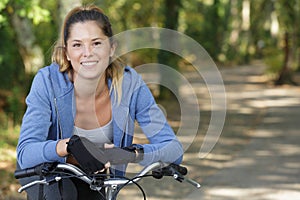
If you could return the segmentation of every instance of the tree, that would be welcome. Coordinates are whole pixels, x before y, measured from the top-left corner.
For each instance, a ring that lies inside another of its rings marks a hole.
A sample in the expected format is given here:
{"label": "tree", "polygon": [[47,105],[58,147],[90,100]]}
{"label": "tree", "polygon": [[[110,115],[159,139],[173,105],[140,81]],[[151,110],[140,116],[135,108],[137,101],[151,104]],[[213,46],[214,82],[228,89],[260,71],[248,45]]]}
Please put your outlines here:
{"label": "tree", "polygon": [[274,73],[277,77],[274,81],[276,85],[289,84],[295,84],[293,77],[294,70],[300,65],[299,44],[299,38],[300,32],[298,27],[299,23],[300,9],[300,2],[297,0],[282,0],[274,1],[264,0],[257,4],[253,4],[257,10],[263,10],[259,16],[252,15],[254,21],[251,22],[252,28],[252,33],[254,33],[256,42],[259,41],[264,41],[264,47],[263,56],[269,66],[270,71]]}
{"label": "tree", "polygon": [[[41,2],[37,0],[0,0],[0,20],[1,34],[2,41],[0,45],[0,74],[2,82],[0,89],[0,112],[5,112],[13,120],[14,124],[18,124],[25,109],[24,102],[24,97],[27,93],[33,76],[38,69],[44,65],[44,61],[45,50],[44,45],[48,50],[50,46],[51,36],[52,32],[56,32],[56,30],[52,31],[46,31],[42,26],[46,24],[47,29],[52,30],[50,13],[49,9],[53,8],[49,5],[54,1],[48,2]],[[44,5],[48,9],[43,9]]]}
{"label": "tree", "polygon": [[[163,16],[165,16],[163,23],[163,27],[169,29],[176,30],[178,29],[179,11],[182,5],[181,4],[181,0],[166,0],[164,1],[163,12]],[[179,58],[169,52],[167,52],[164,50],[160,50],[158,54],[158,63],[160,64],[164,64],[171,67],[175,69],[178,69],[178,64]],[[167,49],[169,48],[165,48],[169,45],[176,45],[178,41],[173,38],[168,36],[169,35],[165,35],[166,32],[162,32],[160,41],[163,48],[161,49]],[[174,96],[173,95],[171,91],[164,87],[165,86],[160,86],[160,91],[159,98],[162,99],[169,99]],[[174,82],[169,84],[175,85],[175,90],[177,87],[178,83],[173,79],[167,78],[169,79],[166,80]],[[168,77],[168,74],[164,74],[164,71],[161,71],[160,75],[162,79],[163,78]],[[177,93],[179,91],[174,91],[172,92]]]}
{"label": "tree", "polygon": [[298,28],[299,22],[299,14],[300,10],[299,5],[300,7],[299,1],[295,0],[279,0],[277,7],[275,4],[276,11],[280,14],[279,21],[284,32],[283,37],[284,44],[283,51],[284,57],[282,67],[274,84],[281,85],[286,83],[289,84],[296,84],[292,77],[293,71],[293,65],[299,65],[298,61],[297,56],[299,56],[299,26]]}
{"label": "tree", "polygon": [[60,16],[57,19],[56,23],[60,26],[63,21],[67,13],[71,8],[70,9],[70,5],[72,5],[72,7],[79,6],[82,4],[81,0],[58,0],[57,3],[58,16]]}
{"label": "tree", "polygon": [[18,49],[23,61],[26,73],[29,74],[36,72],[44,63],[44,55],[42,49],[37,42],[36,37],[33,30],[33,26],[38,24],[44,21],[49,21],[49,11],[40,7],[38,1],[19,0],[17,1],[9,1],[7,5],[7,12],[9,16],[9,21],[14,30],[16,35],[17,45]]}

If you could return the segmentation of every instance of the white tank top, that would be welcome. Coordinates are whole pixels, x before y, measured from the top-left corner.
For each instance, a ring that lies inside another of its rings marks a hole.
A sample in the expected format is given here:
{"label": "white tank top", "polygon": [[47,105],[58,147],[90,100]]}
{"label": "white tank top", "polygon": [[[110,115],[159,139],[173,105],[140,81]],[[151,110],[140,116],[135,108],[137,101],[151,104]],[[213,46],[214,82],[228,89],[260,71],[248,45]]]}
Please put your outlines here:
{"label": "white tank top", "polygon": [[74,126],[74,135],[76,135],[87,138],[98,146],[101,147],[103,147],[104,143],[106,143],[111,144],[113,140],[113,132],[112,119],[110,122],[105,125],[105,126],[94,129],[88,130],[84,129]]}

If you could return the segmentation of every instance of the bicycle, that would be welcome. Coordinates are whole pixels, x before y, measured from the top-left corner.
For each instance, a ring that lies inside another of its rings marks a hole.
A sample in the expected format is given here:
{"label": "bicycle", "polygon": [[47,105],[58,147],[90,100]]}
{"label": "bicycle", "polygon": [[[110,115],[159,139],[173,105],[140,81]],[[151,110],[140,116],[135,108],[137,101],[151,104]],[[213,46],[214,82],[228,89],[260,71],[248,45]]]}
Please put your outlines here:
{"label": "bicycle", "polygon": [[145,167],[138,173],[132,178],[122,177],[110,177],[109,175],[87,174],[76,166],[71,164],[65,163],[44,163],[35,167],[31,168],[23,169],[15,171],[14,175],[16,179],[38,175],[44,178],[41,180],[36,180],[29,183],[19,188],[18,192],[20,193],[28,188],[37,184],[49,185],[50,183],[55,181],[59,181],[65,178],[75,177],[80,179],[90,185],[90,189],[100,192],[102,188],[106,188],[106,200],[115,200],[119,192],[123,188],[128,185],[135,184],[141,191],[143,195],[143,199],[146,200],[146,196],[143,189],[137,182],[146,177],[153,177],[159,179],[165,176],[172,176],[176,180],[180,182],[186,181],[197,188],[201,188],[201,185],[195,181],[186,177],[187,173],[187,169],[184,167],[179,165],[160,162],[156,162],[152,164]]}

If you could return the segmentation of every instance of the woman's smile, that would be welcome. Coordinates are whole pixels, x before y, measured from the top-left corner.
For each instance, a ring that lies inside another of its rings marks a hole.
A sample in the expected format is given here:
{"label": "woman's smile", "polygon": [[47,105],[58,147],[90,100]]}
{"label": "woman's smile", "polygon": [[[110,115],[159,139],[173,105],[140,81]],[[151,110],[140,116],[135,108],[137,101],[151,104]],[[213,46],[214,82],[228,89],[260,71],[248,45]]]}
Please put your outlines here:
{"label": "woman's smile", "polygon": [[85,61],[81,62],[81,64],[84,68],[88,69],[92,69],[100,62],[96,61]]}

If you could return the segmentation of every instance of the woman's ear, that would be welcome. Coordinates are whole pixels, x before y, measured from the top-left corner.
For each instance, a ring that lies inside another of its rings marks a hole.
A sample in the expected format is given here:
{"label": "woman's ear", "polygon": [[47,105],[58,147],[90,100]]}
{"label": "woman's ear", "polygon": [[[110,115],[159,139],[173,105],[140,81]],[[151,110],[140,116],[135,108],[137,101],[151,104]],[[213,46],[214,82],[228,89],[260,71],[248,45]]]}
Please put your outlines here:
{"label": "woman's ear", "polygon": [[70,59],[67,52],[65,53],[66,55],[66,57],[69,62],[70,60]]}
{"label": "woman's ear", "polygon": [[114,54],[117,46],[116,42],[113,42],[110,49],[110,56],[111,58]]}
{"label": "woman's ear", "polygon": [[69,62],[70,60],[70,58],[68,54],[66,46],[64,46],[64,52],[66,57]]}

